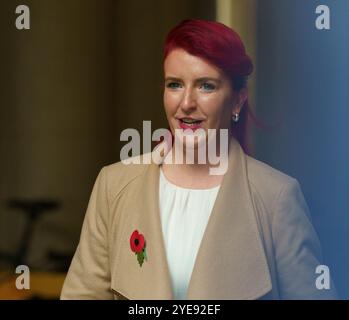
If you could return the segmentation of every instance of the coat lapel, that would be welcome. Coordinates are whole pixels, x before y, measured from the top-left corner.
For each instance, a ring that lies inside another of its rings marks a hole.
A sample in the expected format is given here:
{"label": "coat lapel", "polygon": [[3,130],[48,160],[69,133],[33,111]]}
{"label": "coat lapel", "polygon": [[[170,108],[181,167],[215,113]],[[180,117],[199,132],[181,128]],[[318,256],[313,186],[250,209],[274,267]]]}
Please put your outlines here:
{"label": "coat lapel", "polygon": [[[123,227],[121,242],[112,282],[112,290],[117,294],[133,300],[153,299],[158,300],[169,300],[173,299],[171,280],[168,267],[160,217],[159,200],[159,167],[153,163],[147,167],[144,176],[135,183],[132,190],[132,200],[129,199],[125,205],[127,217],[121,223]],[[130,236],[135,229],[144,235],[146,241],[147,259],[140,267],[135,254],[130,250]]]}
{"label": "coat lapel", "polygon": [[247,178],[246,157],[237,141],[232,139],[229,148],[228,170],[224,177],[198,252],[189,285],[187,295],[187,299],[255,299],[261,297],[271,290],[272,286],[266,257],[259,232]]}
{"label": "coat lapel", "polygon": [[[228,170],[224,177],[198,252],[187,292],[187,299],[254,299],[262,296],[271,290],[272,285],[265,254],[258,229],[247,178],[246,163],[245,155],[236,140],[232,139],[229,148]],[[145,170],[145,176],[135,185],[134,190],[139,200],[127,204],[129,208],[127,218],[123,223],[124,227],[122,242],[113,282],[113,290],[130,299],[173,299],[173,293],[162,231],[159,204],[159,166],[152,162]],[[140,267],[135,254],[130,251],[129,238],[135,228],[145,236],[148,256],[148,260]]]}

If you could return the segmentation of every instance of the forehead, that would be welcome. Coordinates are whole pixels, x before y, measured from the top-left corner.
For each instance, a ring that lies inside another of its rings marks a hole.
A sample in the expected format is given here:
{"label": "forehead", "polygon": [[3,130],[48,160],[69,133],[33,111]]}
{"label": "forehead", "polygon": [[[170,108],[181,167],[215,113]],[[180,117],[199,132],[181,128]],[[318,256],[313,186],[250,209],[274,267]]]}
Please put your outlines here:
{"label": "forehead", "polygon": [[212,77],[221,79],[223,76],[222,72],[216,67],[199,57],[190,54],[182,49],[173,49],[168,55],[165,60],[164,65],[164,71],[166,76],[184,77]]}

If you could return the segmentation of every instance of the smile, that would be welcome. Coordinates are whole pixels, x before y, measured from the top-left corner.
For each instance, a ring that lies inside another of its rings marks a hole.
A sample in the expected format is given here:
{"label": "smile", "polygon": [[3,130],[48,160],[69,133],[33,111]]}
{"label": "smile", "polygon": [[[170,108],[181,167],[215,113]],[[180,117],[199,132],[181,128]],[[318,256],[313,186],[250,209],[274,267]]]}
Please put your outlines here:
{"label": "smile", "polygon": [[189,118],[183,118],[178,120],[180,128],[184,129],[190,129],[195,130],[203,127],[201,125],[203,121],[202,120],[198,120]]}

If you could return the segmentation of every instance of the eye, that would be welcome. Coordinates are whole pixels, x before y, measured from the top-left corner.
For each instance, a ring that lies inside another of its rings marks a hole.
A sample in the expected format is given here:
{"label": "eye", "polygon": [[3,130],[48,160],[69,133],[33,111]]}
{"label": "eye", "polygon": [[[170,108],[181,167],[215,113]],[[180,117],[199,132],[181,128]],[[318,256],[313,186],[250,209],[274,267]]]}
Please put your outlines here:
{"label": "eye", "polygon": [[166,84],[166,87],[172,89],[177,89],[181,87],[181,84],[178,82],[170,82]]}
{"label": "eye", "polygon": [[217,88],[216,87],[214,84],[206,82],[205,82],[201,84],[200,88],[201,88],[205,91],[209,91],[207,92],[213,91]]}

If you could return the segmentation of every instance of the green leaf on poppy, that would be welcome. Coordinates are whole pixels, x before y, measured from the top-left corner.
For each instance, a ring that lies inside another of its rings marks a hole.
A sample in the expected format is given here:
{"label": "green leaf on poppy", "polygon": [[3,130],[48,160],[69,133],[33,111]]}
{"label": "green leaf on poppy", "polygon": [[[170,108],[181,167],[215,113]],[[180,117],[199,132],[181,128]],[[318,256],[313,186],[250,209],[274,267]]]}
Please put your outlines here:
{"label": "green leaf on poppy", "polygon": [[140,265],[141,267],[144,261],[144,258],[143,251],[141,251],[141,252],[137,254],[137,259]]}
{"label": "green leaf on poppy", "polygon": [[147,262],[147,255],[146,248],[144,248],[143,251],[144,258]]}

